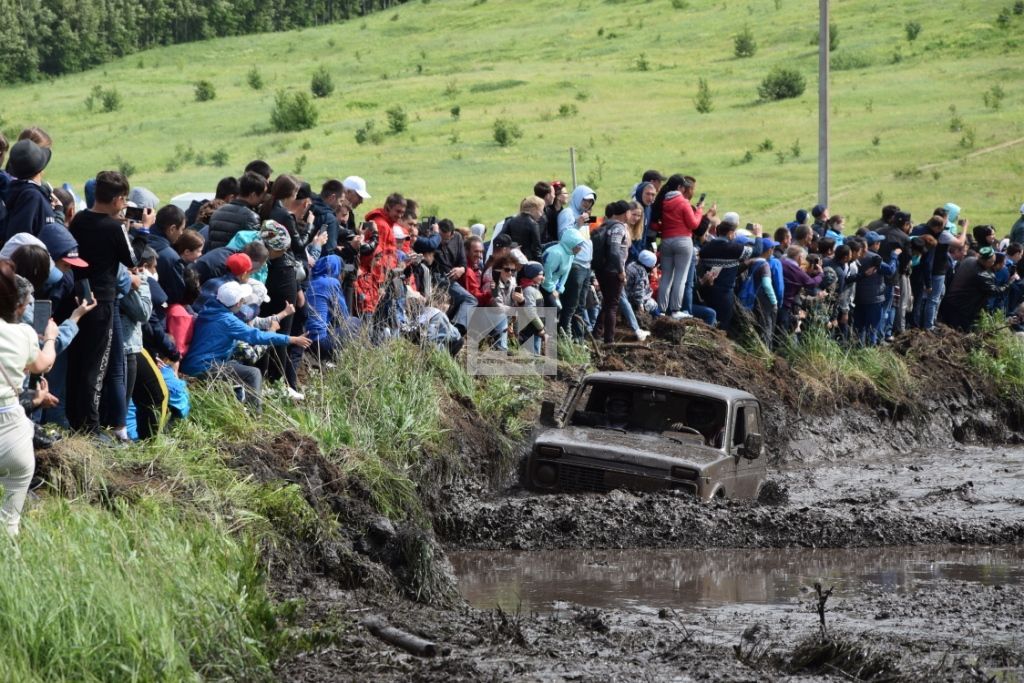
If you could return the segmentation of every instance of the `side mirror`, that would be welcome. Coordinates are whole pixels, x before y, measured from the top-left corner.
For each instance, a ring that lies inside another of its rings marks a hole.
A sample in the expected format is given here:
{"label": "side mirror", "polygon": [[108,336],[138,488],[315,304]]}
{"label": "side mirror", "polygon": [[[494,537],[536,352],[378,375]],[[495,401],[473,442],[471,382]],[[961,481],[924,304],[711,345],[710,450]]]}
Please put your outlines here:
{"label": "side mirror", "polygon": [[542,425],[551,427],[556,426],[555,411],[555,402],[547,400],[542,402],[541,407],[539,420]]}
{"label": "side mirror", "polygon": [[750,460],[757,459],[761,455],[763,448],[763,435],[756,433],[748,433],[744,441],[742,456]]}

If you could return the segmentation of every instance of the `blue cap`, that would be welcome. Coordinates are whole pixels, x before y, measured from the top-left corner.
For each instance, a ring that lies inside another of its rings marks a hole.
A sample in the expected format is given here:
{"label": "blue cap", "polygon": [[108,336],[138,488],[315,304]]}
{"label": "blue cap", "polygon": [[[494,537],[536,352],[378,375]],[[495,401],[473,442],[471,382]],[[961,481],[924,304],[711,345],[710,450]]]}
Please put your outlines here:
{"label": "blue cap", "polygon": [[866,241],[870,244],[878,243],[884,241],[884,237],[878,233],[874,231],[869,231],[865,236]]}
{"label": "blue cap", "polygon": [[816,218],[819,218],[824,212],[826,207],[822,205],[818,204],[813,207],[811,211],[811,215]]}
{"label": "blue cap", "polygon": [[767,250],[776,248],[780,243],[773,240],[773,239],[766,237],[761,238],[761,244],[760,251],[757,253],[762,253]]}
{"label": "blue cap", "polygon": [[84,185],[84,191],[86,204],[87,208],[92,208],[95,201],[95,190],[96,180],[93,178],[89,178]]}
{"label": "blue cap", "polygon": [[753,244],[755,240],[745,235],[737,235],[734,240],[736,243],[744,246]]}
{"label": "blue cap", "polygon": [[797,224],[803,224],[807,220],[808,212],[804,209],[798,209],[795,216]]}
{"label": "blue cap", "polygon": [[413,252],[420,254],[431,253],[437,250],[433,241],[429,238],[425,236],[420,236],[413,242]]}
{"label": "blue cap", "polygon": [[62,225],[56,222],[51,222],[43,225],[38,236],[39,240],[44,244],[54,262],[66,258],[70,264],[82,267],[87,265],[86,261],[81,260],[78,254],[78,243],[69,231]]}

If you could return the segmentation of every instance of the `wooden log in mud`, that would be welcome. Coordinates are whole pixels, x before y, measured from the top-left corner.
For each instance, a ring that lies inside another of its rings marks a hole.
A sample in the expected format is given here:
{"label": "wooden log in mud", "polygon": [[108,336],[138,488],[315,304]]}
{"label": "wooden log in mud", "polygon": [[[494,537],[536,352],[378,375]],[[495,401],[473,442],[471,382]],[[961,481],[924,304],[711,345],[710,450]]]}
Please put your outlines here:
{"label": "wooden log in mud", "polygon": [[401,630],[392,626],[382,617],[377,614],[363,619],[361,623],[371,634],[387,643],[419,657],[431,657],[449,654],[450,649]]}

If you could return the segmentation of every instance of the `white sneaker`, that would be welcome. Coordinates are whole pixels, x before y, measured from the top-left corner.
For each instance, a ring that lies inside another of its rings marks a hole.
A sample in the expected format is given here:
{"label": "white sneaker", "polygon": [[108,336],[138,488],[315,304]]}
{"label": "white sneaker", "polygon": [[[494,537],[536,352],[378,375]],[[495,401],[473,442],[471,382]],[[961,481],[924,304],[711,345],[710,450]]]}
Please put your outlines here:
{"label": "white sneaker", "polygon": [[295,401],[301,401],[305,398],[304,394],[290,387],[286,387],[286,395],[291,399]]}
{"label": "white sneaker", "polygon": [[670,315],[671,319],[675,320],[679,320],[693,317],[690,313],[683,311],[678,311]]}
{"label": "white sneaker", "polygon": [[650,331],[639,329],[635,333],[637,340],[641,342],[645,341],[650,335]]}

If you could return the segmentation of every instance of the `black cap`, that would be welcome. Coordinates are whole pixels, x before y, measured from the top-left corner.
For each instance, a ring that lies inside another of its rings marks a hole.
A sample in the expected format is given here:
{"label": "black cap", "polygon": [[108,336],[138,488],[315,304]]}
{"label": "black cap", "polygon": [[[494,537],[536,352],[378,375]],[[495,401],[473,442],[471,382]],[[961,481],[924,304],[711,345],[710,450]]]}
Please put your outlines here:
{"label": "black cap", "polygon": [[519,245],[513,241],[509,235],[505,233],[501,233],[492,239],[492,247],[494,250],[504,248],[514,249],[519,247]]}
{"label": "black cap", "polygon": [[32,178],[46,168],[51,158],[51,149],[41,147],[31,140],[25,139],[17,142],[10,150],[7,169],[15,178],[22,179]]}

